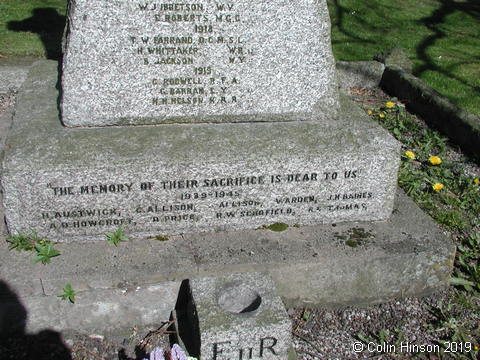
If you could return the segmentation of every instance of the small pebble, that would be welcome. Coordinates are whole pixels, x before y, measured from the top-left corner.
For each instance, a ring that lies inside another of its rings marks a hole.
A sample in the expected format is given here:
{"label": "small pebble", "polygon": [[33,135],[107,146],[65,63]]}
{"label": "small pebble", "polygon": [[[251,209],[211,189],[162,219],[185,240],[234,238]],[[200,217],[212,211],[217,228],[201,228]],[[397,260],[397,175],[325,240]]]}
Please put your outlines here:
{"label": "small pebble", "polygon": [[71,339],[66,339],[65,342],[66,345],[70,347],[72,347],[74,345],[74,341]]}
{"label": "small pebble", "polygon": [[104,336],[102,335],[95,334],[91,334],[90,336],[89,334],[89,338],[93,339],[97,339],[102,341],[104,340]]}

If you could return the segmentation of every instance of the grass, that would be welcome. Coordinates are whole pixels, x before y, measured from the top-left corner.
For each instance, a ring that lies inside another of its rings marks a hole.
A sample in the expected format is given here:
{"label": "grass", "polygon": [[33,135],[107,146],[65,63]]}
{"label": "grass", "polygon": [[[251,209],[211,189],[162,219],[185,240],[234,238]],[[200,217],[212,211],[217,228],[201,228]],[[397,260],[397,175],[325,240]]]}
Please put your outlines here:
{"label": "grass", "polygon": [[[448,155],[447,139],[435,131],[422,126],[415,117],[407,112],[402,104],[398,104],[394,108],[388,109],[384,107],[376,110],[371,114],[399,140],[403,143],[406,151],[412,151],[415,155],[415,159],[410,159],[404,153],[399,175],[399,184],[407,193],[411,197],[424,207],[431,215],[436,220],[451,230],[468,231],[479,227],[480,223],[478,216],[480,212],[480,186],[475,177],[464,174],[462,162],[449,159]],[[444,188],[438,192],[432,188],[435,183],[443,184]],[[441,159],[439,164],[432,163],[432,155]]]}
{"label": "grass", "polygon": [[30,56],[57,59],[61,53],[61,42],[65,21],[66,0],[0,0],[0,57],[21,56]]}
{"label": "grass", "polygon": [[372,59],[373,55],[394,46],[402,46],[414,65],[413,73],[442,94],[474,114],[480,115],[480,56],[478,50],[480,46],[480,2],[471,0],[460,1],[416,0],[404,0],[400,1],[378,0],[361,1],[355,0],[327,0],[332,21],[332,37],[333,51],[337,60],[355,61]]}
{"label": "grass", "polygon": [[[415,117],[407,112],[402,104],[397,102],[393,108],[382,106],[369,111],[370,116],[377,120],[403,144],[404,153],[399,172],[399,184],[410,197],[431,216],[454,236],[457,246],[457,251],[451,285],[455,286],[454,296],[445,303],[439,303],[437,307],[430,309],[436,320],[428,328],[437,338],[437,343],[446,348],[449,342],[473,342],[474,351],[466,353],[457,353],[452,357],[460,359],[475,359],[480,349],[480,329],[478,325],[478,316],[480,309],[480,179],[464,171],[466,159],[459,159],[452,154],[445,138],[435,131],[423,126]],[[442,190],[434,190],[434,183],[444,184]],[[441,161],[434,162],[431,156],[437,156]],[[467,316],[473,312],[476,316]]]}

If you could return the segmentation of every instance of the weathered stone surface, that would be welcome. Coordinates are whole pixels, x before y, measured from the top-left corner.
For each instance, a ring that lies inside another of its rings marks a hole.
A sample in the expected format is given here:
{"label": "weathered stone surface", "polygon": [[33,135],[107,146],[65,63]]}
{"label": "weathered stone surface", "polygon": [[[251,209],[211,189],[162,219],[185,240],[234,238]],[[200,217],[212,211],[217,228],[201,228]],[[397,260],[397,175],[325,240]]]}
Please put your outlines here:
{"label": "weathered stone surface", "polygon": [[[4,109],[0,110],[0,163],[3,158],[3,151],[5,140],[6,142],[7,135],[12,124],[12,120],[14,111],[14,108],[13,103],[9,105]],[[0,229],[1,227],[3,225],[0,225]]]}
{"label": "weathered stone surface", "polygon": [[[447,238],[435,222],[425,214],[402,192],[398,191],[392,216],[387,221],[334,224],[298,227],[290,227],[281,233],[268,230],[249,230],[169,236],[164,242],[153,239],[123,242],[117,247],[102,241],[83,243],[58,244],[54,246],[62,253],[47,266],[31,263],[33,253],[10,251],[4,237],[0,235],[0,277],[21,301],[28,314],[27,330],[32,331],[44,328],[73,329],[80,331],[121,331],[120,327],[127,325],[127,331],[133,326],[115,318],[121,308],[122,317],[136,325],[149,325],[168,318],[176,300],[176,295],[170,289],[184,279],[252,271],[269,273],[274,280],[278,295],[290,306],[328,306],[367,305],[405,296],[419,296],[447,286],[455,255],[455,244]],[[75,306],[56,297],[67,281],[79,294]],[[106,305],[100,322],[95,323],[99,318],[86,310],[98,307],[98,302],[107,303],[119,302],[119,308]],[[146,313],[159,312],[150,320],[137,312],[140,305],[151,307]],[[125,306],[131,299],[138,299],[138,306]],[[144,291],[154,284],[160,288],[154,292]],[[0,298],[5,296],[4,289],[0,289]]]}
{"label": "weathered stone surface", "polygon": [[338,105],[334,60],[330,42],[330,21],[325,0],[302,0],[291,2],[279,0],[244,0],[227,3],[216,1],[201,1],[181,4],[144,2],[135,0],[108,1],[70,0],[69,23],[63,67],[62,90],[62,119],[66,126],[102,126],[118,124],[141,124],[191,122],[230,122],[321,119],[335,118]]}
{"label": "weathered stone surface", "polygon": [[7,57],[5,58],[0,58],[0,93],[6,93],[12,91],[17,91],[21,86],[24,80],[26,79],[30,65],[35,61],[39,59],[32,60],[34,59],[27,57]]}
{"label": "weathered stone surface", "polygon": [[[184,311],[189,312],[186,317],[192,321],[179,322],[179,327],[183,326],[194,331],[193,340],[184,342],[194,347],[187,348],[192,356],[198,356],[202,359],[288,359],[288,350],[291,345],[291,323],[280,297],[276,296],[274,282],[265,274],[254,273],[231,274],[227,276],[207,278],[195,278],[189,280],[187,307]],[[184,333],[182,328],[179,333]]]}
{"label": "weathered stone surface", "polygon": [[382,63],[386,66],[396,66],[401,67],[405,71],[412,74],[413,68],[413,63],[405,53],[404,49],[400,47],[393,47],[382,52],[374,56],[374,60],[378,61]]}
{"label": "weathered stone surface", "polygon": [[[65,284],[57,289],[57,293],[51,296],[41,296],[29,297],[20,299],[26,310],[28,320],[20,317],[10,320],[12,325],[19,328],[24,324],[29,332],[37,331],[47,328],[57,330],[74,329],[91,333],[117,333],[121,330],[130,329],[135,326],[142,327],[153,327],[168,320],[168,316],[175,304],[180,281],[133,287],[135,288],[126,290],[121,288],[97,289],[93,291],[80,291],[75,295],[75,304],[63,300],[57,296]],[[2,307],[9,308],[19,303],[18,299],[2,299]],[[0,331],[2,324],[0,320]]]}
{"label": "weathered stone surface", "polygon": [[386,221],[368,222],[352,222],[339,224],[293,227],[281,232],[263,231],[256,233],[244,231],[232,241],[228,233],[200,234],[190,237],[197,252],[200,275],[209,276],[225,272],[260,271],[269,273],[275,281],[278,293],[288,306],[309,306],[316,304],[335,307],[349,305],[370,304],[384,301],[391,297],[416,296],[428,293],[434,289],[447,285],[455,256],[455,245],[445,235],[435,222],[419,209],[403,192],[398,191],[392,216]]}
{"label": "weathered stone surface", "polygon": [[355,62],[339,61],[336,64],[337,75],[340,88],[344,89],[355,88],[370,88],[378,86],[380,83],[385,67],[383,63],[376,61],[359,61]]}
{"label": "weathered stone surface", "polygon": [[127,127],[84,129],[68,129],[60,125],[56,108],[56,63],[40,62],[34,67],[19,96],[13,127],[7,145],[2,177],[7,224],[12,233],[34,230],[51,240],[68,241],[91,239],[104,239],[104,234],[121,226],[131,235],[151,235],[255,228],[269,223],[310,224],[365,220],[388,219],[392,210],[399,156],[399,144],[351,102],[344,103],[340,121],[227,124],[167,125],[151,127]]}

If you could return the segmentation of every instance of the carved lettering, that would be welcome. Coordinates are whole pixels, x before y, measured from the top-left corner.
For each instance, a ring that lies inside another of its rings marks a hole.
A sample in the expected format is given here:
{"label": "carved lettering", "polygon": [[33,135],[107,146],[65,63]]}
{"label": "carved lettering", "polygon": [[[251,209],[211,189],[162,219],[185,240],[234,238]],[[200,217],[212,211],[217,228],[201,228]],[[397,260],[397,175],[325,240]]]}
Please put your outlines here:
{"label": "carved lettering", "polygon": [[[286,173],[256,173],[226,176],[215,176],[203,178],[156,178],[156,182],[147,179],[124,181],[109,181],[74,184],[72,179],[66,184],[47,184],[45,193],[49,198],[46,203],[52,204],[52,209],[44,209],[37,215],[47,229],[64,229],[127,226],[157,226],[161,229],[177,227],[188,223],[211,224],[213,220],[242,223],[249,219],[265,223],[277,219],[288,222],[296,222],[304,216],[327,216],[332,213],[341,214],[368,212],[377,201],[371,203],[378,195],[372,189],[364,188],[359,185],[364,177],[361,169],[343,168],[324,170],[320,168],[307,171],[290,171]],[[158,80],[159,86],[167,85],[167,89],[178,89],[179,84],[191,85],[190,89],[196,89],[193,84],[199,82],[199,78],[172,77]],[[87,208],[75,205],[75,197],[102,197],[101,203],[111,205]],[[351,180],[355,180],[355,191],[349,190]],[[69,196],[69,202],[60,201],[65,196]],[[151,193],[153,197],[143,197],[144,193]],[[54,205],[57,198],[61,206]],[[277,195],[265,197],[266,193]],[[264,351],[269,351],[267,344]],[[222,79],[225,83],[230,80]]]}
{"label": "carved lettering", "polygon": [[[274,349],[274,347],[277,343],[277,339],[273,337],[265,337],[260,340],[260,351],[259,356],[262,357],[263,357],[264,350],[266,350],[270,351],[273,355],[277,355],[277,354]],[[270,343],[268,346],[266,345],[269,343]]]}

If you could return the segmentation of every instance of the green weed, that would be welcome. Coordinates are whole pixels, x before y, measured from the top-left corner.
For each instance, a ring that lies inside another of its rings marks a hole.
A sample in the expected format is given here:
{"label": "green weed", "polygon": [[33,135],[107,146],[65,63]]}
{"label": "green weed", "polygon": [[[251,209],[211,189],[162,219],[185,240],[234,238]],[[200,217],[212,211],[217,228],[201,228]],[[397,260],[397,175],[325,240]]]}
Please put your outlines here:
{"label": "green weed", "polygon": [[7,237],[6,240],[9,244],[9,250],[14,249],[18,251],[31,251],[35,249],[35,244],[42,240],[38,236],[36,232],[33,231],[29,234],[18,233]]}
{"label": "green weed", "polygon": [[278,222],[267,226],[267,225],[261,227],[261,229],[266,229],[277,232],[285,231],[289,226],[289,225],[285,223]]}
{"label": "green weed", "polygon": [[54,257],[61,255],[59,251],[53,248],[54,244],[54,243],[47,241],[42,243],[37,243],[34,245],[37,252],[37,256],[31,261],[34,263],[42,262],[43,264],[47,264],[51,262],[51,258]]}
{"label": "green weed", "polygon": [[474,233],[464,238],[460,245],[457,246],[457,262],[455,270],[455,277],[452,277],[452,284],[462,286],[467,291],[475,291],[480,293],[480,265],[479,261],[480,247],[480,233]]}
{"label": "green weed", "polygon": [[306,322],[309,322],[312,318],[312,313],[309,309],[305,308],[303,311],[302,316],[302,320]]}
{"label": "green weed", "polygon": [[[415,117],[403,111],[403,106],[393,99],[394,106],[384,105],[369,111],[370,116],[375,119],[393,134],[403,145],[404,150],[398,176],[399,186],[423,209],[445,228],[457,236],[457,252],[452,276],[449,283],[457,288],[453,297],[429,309],[435,319],[429,326],[429,330],[437,339],[438,344],[447,349],[448,342],[471,342],[480,337],[477,320],[480,309],[478,299],[480,295],[480,236],[478,232],[480,208],[480,180],[465,174],[463,166],[464,159],[449,160],[447,139],[440,135],[436,131],[422,127]],[[478,354],[477,349],[469,352],[449,354],[458,359],[475,359]],[[374,339],[380,341],[386,334],[378,333]]]}
{"label": "green weed", "polygon": [[130,240],[125,236],[124,231],[125,230],[121,227],[120,227],[118,229],[113,232],[107,232],[105,235],[108,242],[116,246],[121,242]]}
{"label": "green weed", "polygon": [[47,264],[51,262],[51,258],[60,255],[60,252],[54,248],[54,243],[46,239],[40,238],[34,230],[30,234],[18,233],[14,235],[8,236],[6,240],[9,244],[9,249],[12,250],[14,249],[18,251],[35,251],[37,256],[31,261],[34,263],[42,262],[43,264]]}
{"label": "green weed", "polygon": [[76,293],[73,289],[70,283],[67,283],[65,287],[64,286],[63,291],[62,293],[57,296],[63,299],[61,300],[68,300],[72,303],[75,303],[75,297]]}
{"label": "green weed", "polygon": [[436,306],[430,308],[429,310],[436,320],[426,326],[428,331],[434,334],[438,334],[438,342],[445,350],[449,350],[449,345],[453,342],[457,344],[462,344],[469,347],[469,351],[460,351],[456,353],[449,352],[449,355],[456,359],[470,359],[475,360],[479,354],[477,340],[480,334],[475,320],[464,315],[465,311],[464,308],[454,301],[446,304],[440,303]]}
{"label": "green weed", "polygon": [[462,230],[466,229],[468,225],[466,221],[464,220],[463,215],[459,210],[453,209],[441,209],[434,213],[433,216],[436,221],[442,224],[451,229]]}

